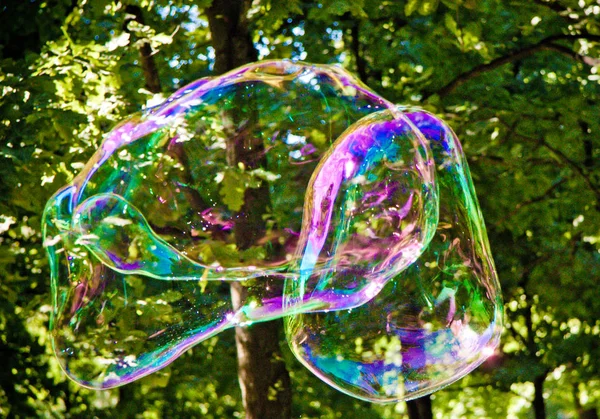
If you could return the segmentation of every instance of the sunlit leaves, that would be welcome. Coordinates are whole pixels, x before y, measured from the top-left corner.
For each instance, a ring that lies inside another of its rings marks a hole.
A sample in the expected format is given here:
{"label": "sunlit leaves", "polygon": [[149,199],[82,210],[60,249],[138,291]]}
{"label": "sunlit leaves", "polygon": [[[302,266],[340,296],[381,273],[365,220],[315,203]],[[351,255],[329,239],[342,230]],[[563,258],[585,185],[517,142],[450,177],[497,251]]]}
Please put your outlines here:
{"label": "sunlit leaves", "polygon": [[438,6],[439,0],[407,0],[404,11],[407,16],[411,16],[414,12],[418,12],[420,14],[424,16],[431,14],[436,11]]}

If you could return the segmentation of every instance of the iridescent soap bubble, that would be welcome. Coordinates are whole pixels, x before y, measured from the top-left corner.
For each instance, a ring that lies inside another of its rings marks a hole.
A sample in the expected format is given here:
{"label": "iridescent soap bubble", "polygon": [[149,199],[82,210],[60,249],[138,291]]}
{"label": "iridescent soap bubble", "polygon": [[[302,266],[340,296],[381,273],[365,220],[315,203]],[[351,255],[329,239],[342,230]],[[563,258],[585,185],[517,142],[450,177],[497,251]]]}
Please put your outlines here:
{"label": "iridescent soap bubble", "polygon": [[[394,401],[426,394],[461,377],[481,363],[497,343],[501,325],[501,299],[483,222],[461,148],[452,131],[438,119],[422,111],[402,109],[380,97],[338,68],[280,61],[252,64],[218,77],[199,80],[178,91],[162,105],[133,116],[111,131],[82,172],[48,202],[44,216],[44,236],[51,263],[54,306],[51,323],[53,347],[66,374],[85,387],[108,388],[127,383],[166,366],[190,347],[230,327],[287,316],[285,332],[295,356],[320,378],[352,396],[374,401]],[[246,291],[242,300],[233,302],[228,284],[233,282],[241,282]]]}
{"label": "iridescent soap bubble", "polygon": [[[51,263],[54,306],[51,323],[52,344],[65,372],[78,383],[92,388],[108,388],[130,382],[167,365],[187,349],[229,327],[301,313],[345,310],[364,306],[390,282],[417,261],[437,232],[439,204],[436,171],[429,143],[407,115],[338,68],[280,61],[252,64],[218,77],[200,80],[178,91],[162,105],[129,118],[110,132],[81,173],[48,202],[44,216],[44,236]],[[245,300],[232,304],[228,282],[243,282],[248,292]],[[284,305],[284,280],[290,285]]]}
{"label": "iridescent soap bubble", "polygon": [[[367,303],[353,309],[295,315],[286,318],[286,334],[292,350],[300,361],[323,380],[345,393],[367,400],[382,402],[416,398],[430,393],[459,379],[483,362],[497,346],[502,326],[502,303],[499,285],[489,247],[485,227],[461,146],[453,132],[439,119],[421,110],[405,110],[407,116],[429,142],[436,166],[436,179],[439,190],[439,217],[436,234],[417,260],[385,284],[382,290]],[[295,305],[295,293],[300,292],[290,280],[286,288],[286,304]]]}

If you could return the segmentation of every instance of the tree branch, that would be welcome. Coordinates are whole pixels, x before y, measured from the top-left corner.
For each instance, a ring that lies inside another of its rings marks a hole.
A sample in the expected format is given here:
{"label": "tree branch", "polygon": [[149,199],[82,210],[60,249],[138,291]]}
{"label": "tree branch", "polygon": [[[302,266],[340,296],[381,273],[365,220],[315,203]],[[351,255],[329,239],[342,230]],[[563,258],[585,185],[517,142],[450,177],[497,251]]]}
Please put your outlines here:
{"label": "tree branch", "polygon": [[439,90],[425,93],[423,100],[426,100],[435,93],[441,96],[446,96],[471,79],[500,67],[511,62],[525,58],[541,51],[554,51],[568,56],[578,61],[591,66],[597,64],[600,60],[584,56],[563,45],[555,44],[554,41],[585,39],[596,41],[600,41],[600,35],[586,34],[577,35],[557,34],[543,39],[537,43],[514,51],[506,55],[497,58],[488,63],[479,65],[470,70],[459,75]]}
{"label": "tree branch", "polygon": [[594,183],[587,172],[560,150],[546,142],[543,138],[535,138],[517,132],[516,129],[512,129],[511,125],[499,118],[498,121],[510,129],[513,135],[528,142],[544,147],[550,151],[561,160],[573,169],[583,180],[590,189],[596,196],[598,199],[599,204],[600,202],[600,190]]}
{"label": "tree branch", "polygon": [[542,145],[556,155],[574,170],[584,181],[588,186],[595,194],[600,201],[600,190],[595,186],[590,178],[586,172],[575,162],[565,155],[562,151],[551,145],[547,143],[544,139],[540,139],[539,141],[541,145]]}
{"label": "tree branch", "polygon": [[560,16],[565,18],[572,22],[579,22],[579,20],[570,16],[571,9],[564,7],[557,3],[551,0],[550,1],[542,0],[533,0],[533,3],[550,9],[560,15]]}
{"label": "tree branch", "polygon": [[507,220],[511,218],[516,214],[523,208],[530,205],[543,201],[549,197],[557,188],[566,182],[570,178],[564,178],[557,182],[541,194],[535,197],[531,198],[519,203],[515,206],[514,210],[509,213],[505,216],[496,222],[495,225],[498,226]]}

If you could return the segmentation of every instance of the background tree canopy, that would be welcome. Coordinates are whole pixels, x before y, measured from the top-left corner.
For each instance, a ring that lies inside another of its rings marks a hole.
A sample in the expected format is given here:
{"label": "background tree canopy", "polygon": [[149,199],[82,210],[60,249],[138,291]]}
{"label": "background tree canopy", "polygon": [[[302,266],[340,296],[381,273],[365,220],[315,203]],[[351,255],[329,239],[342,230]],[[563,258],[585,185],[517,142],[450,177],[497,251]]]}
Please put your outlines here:
{"label": "background tree canopy", "polygon": [[[53,356],[47,334],[50,298],[48,263],[41,244],[40,219],[45,202],[61,186],[71,181],[100,143],[104,134],[126,115],[167,98],[169,93],[195,79],[222,72],[253,59],[285,58],[342,65],[383,96],[398,103],[422,106],[449,121],[464,145],[484,215],[506,303],[507,326],[499,351],[474,373],[430,397],[434,417],[542,418],[547,417],[597,418],[600,401],[600,304],[597,282],[600,278],[600,73],[600,7],[595,0],[334,0],[318,2],[299,0],[198,0],[194,2],[159,0],[10,0],[0,3],[0,354],[0,417],[243,417],[244,411],[236,367],[235,333],[231,331],[202,343],[163,370],[127,386],[107,391],[90,391],[66,380]],[[292,400],[278,400],[284,416],[303,417],[383,418],[428,415],[422,404],[376,406],[349,398],[319,381],[294,361],[284,343],[278,366],[291,377]],[[251,338],[277,337],[278,326],[248,328]]]}

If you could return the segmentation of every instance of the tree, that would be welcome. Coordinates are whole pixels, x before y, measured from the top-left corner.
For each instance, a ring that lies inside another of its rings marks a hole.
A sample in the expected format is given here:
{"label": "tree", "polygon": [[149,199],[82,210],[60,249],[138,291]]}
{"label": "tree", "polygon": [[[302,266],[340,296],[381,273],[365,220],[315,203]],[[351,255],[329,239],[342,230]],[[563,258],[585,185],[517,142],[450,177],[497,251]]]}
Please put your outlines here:
{"label": "tree", "polygon": [[[239,378],[247,418],[286,418],[291,416],[291,382],[279,346],[279,321],[252,325],[252,327],[236,327],[236,338]],[[251,4],[248,0],[231,2],[217,0],[206,10],[215,50],[215,71],[219,74],[256,60],[257,56],[251,38],[247,16]],[[237,247],[241,250],[249,249],[264,234],[265,226],[263,215],[267,213],[270,203],[268,186],[265,182],[260,188],[246,188],[243,200],[244,204],[238,213],[244,222],[236,223],[235,234]],[[266,155],[261,138],[231,138],[227,145],[227,158],[229,166],[236,167],[240,162],[250,169],[266,168]],[[230,286],[234,308],[240,308],[248,296],[248,291],[241,283],[234,283]]]}
{"label": "tree", "polygon": [[[127,115],[167,97],[169,93],[199,77],[220,73],[257,58],[288,58],[343,65],[384,96],[398,103],[422,106],[449,121],[463,143],[485,217],[507,307],[507,329],[500,349],[479,371],[431,397],[431,410],[444,417],[526,417],[530,410],[537,418],[563,415],[595,417],[600,401],[597,342],[600,329],[596,279],[600,271],[600,193],[598,121],[600,10],[593,0],[545,0],[505,2],[460,0],[350,1],[312,2],[307,0],[235,2],[207,1],[198,2],[133,0],[128,2],[55,0],[47,2],[6,1],[0,7],[0,85],[3,93],[0,102],[0,345],[8,366],[1,375],[0,406],[1,416],[104,416],[118,413],[140,415],[227,417],[253,411],[250,384],[270,386],[280,376],[285,388],[295,388],[291,408],[287,391],[279,392],[274,415],[316,417],[394,417],[399,414],[414,416],[415,405],[373,406],[350,399],[319,382],[294,362],[285,348],[279,356],[277,322],[236,330],[241,354],[257,350],[277,355],[271,380],[245,379],[245,408],[236,381],[234,339],[225,333],[194,348],[164,370],[118,390],[93,393],[65,380],[47,344],[49,301],[48,264],[41,245],[40,218],[44,203],[58,187],[69,182],[99,145],[103,134]],[[257,208],[266,205],[249,190],[245,202]],[[252,363],[262,360],[246,356],[248,371],[265,368]],[[286,360],[292,384],[287,386],[282,358]],[[241,160],[232,150],[232,163]],[[270,347],[261,344],[267,334]],[[263,220],[253,220],[257,229]]]}

